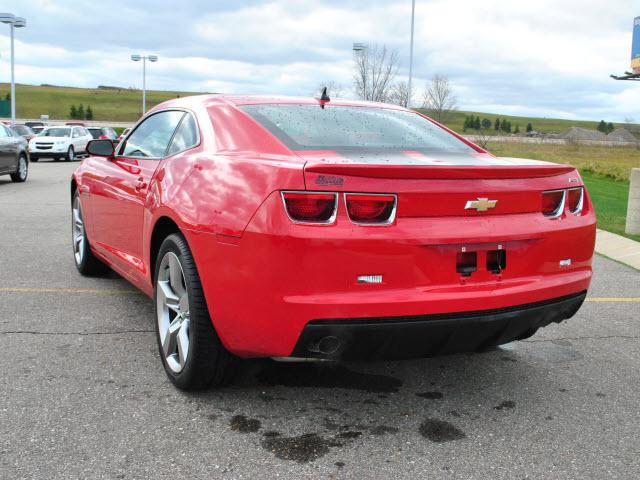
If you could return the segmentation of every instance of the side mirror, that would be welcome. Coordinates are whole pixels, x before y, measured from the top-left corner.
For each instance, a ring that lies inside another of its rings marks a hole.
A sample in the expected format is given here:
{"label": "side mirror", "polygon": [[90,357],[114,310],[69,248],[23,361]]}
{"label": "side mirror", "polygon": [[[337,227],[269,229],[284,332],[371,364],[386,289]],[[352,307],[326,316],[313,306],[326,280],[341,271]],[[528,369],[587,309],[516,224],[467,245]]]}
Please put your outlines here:
{"label": "side mirror", "polygon": [[92,140],[87,143],[86,151],[91,155],[106,157],[110,159],[114,157],[115,150],[113,144],[111,140]]}

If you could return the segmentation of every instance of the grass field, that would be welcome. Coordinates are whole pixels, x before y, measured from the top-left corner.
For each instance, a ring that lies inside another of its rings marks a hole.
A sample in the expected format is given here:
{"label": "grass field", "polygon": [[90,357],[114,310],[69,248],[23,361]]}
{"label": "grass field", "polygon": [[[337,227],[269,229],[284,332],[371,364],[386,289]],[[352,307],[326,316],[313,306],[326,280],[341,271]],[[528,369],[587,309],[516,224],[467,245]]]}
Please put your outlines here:
{"label": "grass field", "polygon": [[[68,119],[71,105],[83,105],[85,110],[90,104],[95,120],[128,121],[136,121],[141,115],[142,94],[140,90],[122,89],[87,89],[67,87],[39,86],[24,85],[18,84],[16,88],[16,113],[18,118],[39,118],[41,114],[48,114],[51,119]],[[151,108],[161,102],[175,97],[197,94],[187,92],[147,91],[147,108]],[[1,83],[0,88],[0,95],[3,99],[10,88],[6,83]]]}
{"label": "grass field", "polygon": [[640,236],[627,235],[624,233],[626,217],[629,187],[629,176],[631,168],[640,166],[640,150],[632,147],[611,147],[568,145],[493,143],[487,147],[494,155],[501,156],[525,158],[544,160],[574,165],[578,168],[591,196],[597,214],[599,227],[612,232],[640,241]]}

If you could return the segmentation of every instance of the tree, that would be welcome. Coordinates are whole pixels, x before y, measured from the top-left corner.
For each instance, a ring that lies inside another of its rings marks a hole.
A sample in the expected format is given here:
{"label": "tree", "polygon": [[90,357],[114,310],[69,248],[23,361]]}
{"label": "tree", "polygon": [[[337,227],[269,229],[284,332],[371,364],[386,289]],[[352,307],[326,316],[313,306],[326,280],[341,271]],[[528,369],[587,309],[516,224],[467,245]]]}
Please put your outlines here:
{"label": "tree", "polygon": [[372,44],[360,51],[354,53],[354,86],[355,92],[359,98],[371,101],[386,102],[389,98],[391,93],[391,89],[399,67],[399,58],[397,50],[390,50],[384,45],[380,46]]}
{"label": "tree", "polygon": [[433,112],[435,119],[441,123],[445,122],[452,112],[457,109],[457,99],[454,94],[447,77],[436,75],[425,87],[423,94],[423,107]]}
{"label": "tree", "polygon": [[90,106],[91,105],[88,105],[86,110],[85,117],[86,120],[93,120],[93,112]]}
{"label": "tree", "polygon": [[473,128],[476,130],[480,130],[481,126],[481,122],[479,117],[476,117],[473,123]]}
{"label": "tree", "polygon": [[604,120],[601,120],[597,127],[597,130],[603,133],[606,133],[607,127],[607,126]]}
{"label": "tree", "polygon": [[8,101],[12,100],[11,99],[11,94],[9,93],[8,92],[5,96],[5,100]]}
{"label": "tree", "polygon": [[516,125],[514,132],[514,134],[520,134],[520,130],[519,125]]}
{"label": "tree", "polygon": [[611,133],[615,128],[613,124],[614,123],[609,122],[607,125],[606,134]]}
{"label": "tree", "polygon": [[76,118],[80,119],[84,119],[85,113],[84,108],[82,104],[80,104],[77,109],[77,116]]}
{"label": "tree", "polygon": [[485,118],[483,118],[481,124],[482,128],[485,129],[490,129],[492,125],[491,121],[489,119]]}
{"label": "tree", "polygon": [[404,81],[399,81],[394,83],[390,91],[388,102],[396,104],[405,107],[409,107],[409,94],[408,83]]}
{"label": "tree", "polygon": [[465,118],[463,126],[463,131],[467,132],[467,129],[472,128],[470,120],[470,116],[465,116]]}
{"label": "tree", "polygon": [[534,130],[533,127],[532,123],[528,123],[526,127],[526,132],[529,133],[533,131]]}
{"label": "tree", "polygon": [[72,104],[70,108],[70,110],[69,115],[71,119],[76,119],[77,117],[77,110],[75,104]]}
{"label": "tree", "polygon": [[497,131],[499,131],[501,126],[501,122],[499,118],[496,118],[494,129]]}

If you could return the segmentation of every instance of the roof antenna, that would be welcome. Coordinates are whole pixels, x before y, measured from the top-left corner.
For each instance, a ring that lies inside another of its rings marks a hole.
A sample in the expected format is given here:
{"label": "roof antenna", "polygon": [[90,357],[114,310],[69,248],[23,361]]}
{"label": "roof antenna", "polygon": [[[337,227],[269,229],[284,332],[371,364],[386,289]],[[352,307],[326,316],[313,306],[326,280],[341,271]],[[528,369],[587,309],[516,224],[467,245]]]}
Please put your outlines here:
{"label": "roof antenna", "polygon": [[319,100],[320,106],[323,110],[325,108],[325,104],[329,102],[331,100],[327,93],[327,87],[325,86],[322,91],[321,96]]}

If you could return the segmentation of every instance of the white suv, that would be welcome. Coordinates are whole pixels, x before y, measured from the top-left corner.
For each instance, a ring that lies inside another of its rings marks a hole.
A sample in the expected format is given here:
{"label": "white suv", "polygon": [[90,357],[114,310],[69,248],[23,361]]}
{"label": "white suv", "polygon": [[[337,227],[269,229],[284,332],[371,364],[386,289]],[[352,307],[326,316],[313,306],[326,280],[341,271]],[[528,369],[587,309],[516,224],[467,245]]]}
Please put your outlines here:
{"label": "white suv", "polygon": [[49,126],[28,142],[31,161],[37,162],[39,158],[48,157],[52,158],[57,161],[62,158],[68,161],[72,161],[76,159],[76,153],[85,153],[88,142],[93,139],[92,135],[83,126]]}

